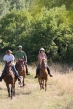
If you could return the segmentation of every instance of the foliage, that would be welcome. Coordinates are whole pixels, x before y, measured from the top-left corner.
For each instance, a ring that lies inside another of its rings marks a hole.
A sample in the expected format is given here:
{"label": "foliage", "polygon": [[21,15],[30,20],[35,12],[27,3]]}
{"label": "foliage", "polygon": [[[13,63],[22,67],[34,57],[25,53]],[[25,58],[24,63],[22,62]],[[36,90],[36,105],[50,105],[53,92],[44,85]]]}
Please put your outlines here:
{"label": "foliage", "polygon": [[[30,54],[34,54],[33,58],[33,60],[36,55],[36,58],[40,47],[44,47],[48,56],[49,60],[51,57],[54,61],[56,58],[56,60],[64,62],[68,62],[67,57],[67,55],[66,55],[68,51],[67,50],[69,49],[66,49],[70,46],[69,43],[71,44],[73,43],[69,41],[70,38],[70,36],[73,41],[72,34],[72,30],[71,26],[72,24],[70,22],[68,16],[67,18],[68,14],[68,10],[67,12],[65,6],[60,7],[62,8],[54,8],[49,11],[45,9],[42,9],[41,14],[37,14],[33,19],[31,28],[32,28],[31,36],[30,40],[31,44],[31,46],[30,46],[33,52]],[[72,61],[72,57],[71,56],[70,61]]]}
{"label": "foliage", "polygon": [[23,11],[19,11],[13,10],[13,11],[8,13],[5,17],[2,18],[0,24],[1,24],[0,28],[0,32],[1,36],[2,44],[3,47],[7,46],[11,48],[17,46],[15,45],[19,45],[21,42],[22,44],[21,39],[22,35],[24,32],[24,37],[28,34],[28,30],[30,23],[31,15],[26,11],[21,10]]}
{"label": "foliage", "polygon": [[[72,16],[71,16],[73,5],[72,6],[73,2],[72,0],[66,0],[68,1],[62,0],[51,0],[53,1],[46,0],[42,0],[42,2],[39,0],[2,0],[4,1],[0,1],[0,6],[2,6],[0,9],[1,16],[0,25],[0,47],[2,50],[2,51],[9,48],[10,49],[11,49],[15,52],[17,48],[18,45],[22,45],[24,49],[28,56],[28,60],[31,62],[36,61],[39,50],[42,47],[44,47],[47,54],[49,60],[58,61],[65,63],[63,62],[69,62],[69,63],[73,61],[73,55],[72,57],[73,51],[73,29],[72,31],[73,25]],[[7,8],[2,8],[5,7]],[[4,13],[5,11],[5,15]]]}
{"label": "foliage", "polygon": [[5,3],[5,0],[0,0],[0,20],[3,16],[7,15],[6,14],[9,10],[9,2],[7,0]]}

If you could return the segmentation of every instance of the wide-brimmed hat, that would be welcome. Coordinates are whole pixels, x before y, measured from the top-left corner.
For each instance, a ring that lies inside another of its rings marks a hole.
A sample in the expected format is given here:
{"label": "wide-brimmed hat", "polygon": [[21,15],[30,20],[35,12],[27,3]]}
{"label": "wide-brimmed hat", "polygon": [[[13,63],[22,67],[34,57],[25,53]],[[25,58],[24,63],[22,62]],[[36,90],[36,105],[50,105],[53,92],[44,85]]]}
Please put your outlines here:
{"label": "wide-brimmed hat", "polygon": [[6,53],[12,53],[12,51],[11,50],[7,50]]}

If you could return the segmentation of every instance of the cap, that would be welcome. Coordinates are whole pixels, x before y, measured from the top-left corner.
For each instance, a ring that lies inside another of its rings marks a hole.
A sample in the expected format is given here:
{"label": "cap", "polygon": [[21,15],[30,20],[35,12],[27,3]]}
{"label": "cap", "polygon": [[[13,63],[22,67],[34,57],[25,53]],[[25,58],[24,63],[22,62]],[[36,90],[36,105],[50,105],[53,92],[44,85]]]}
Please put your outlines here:
{"label": "cap", "polygon": [[44,48],[40,48],[40,51],[45,51]]}
{"label": "cap", "polygon": [[20,46],[19,44],[18,48],[22,48],[21,44]]}

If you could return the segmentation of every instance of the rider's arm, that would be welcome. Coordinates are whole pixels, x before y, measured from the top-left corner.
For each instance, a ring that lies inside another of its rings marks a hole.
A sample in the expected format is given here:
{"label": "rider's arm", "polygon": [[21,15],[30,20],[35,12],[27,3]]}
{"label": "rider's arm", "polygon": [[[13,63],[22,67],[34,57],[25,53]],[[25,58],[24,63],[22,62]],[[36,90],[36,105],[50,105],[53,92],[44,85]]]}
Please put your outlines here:
{"label": "rider's arm", "polygon": [[45,61],[47,61],[47,57],[45,53]]}
{"label": "rider's arm", "polygon": [[25,56],[25,60],[27,64],[27,56]]}
{"label": "rider's arm", "polygon": [[25,55],[24,60],[27,64],[27,56],[26,57]]}
{"label": "rider's arm", "polygon": [[25,52],[23,52],[25,62],[27,63],[27,56]]}
{"label": "rider's arm", "polygon": [[3,58],[4,64],[6,64],[6,54]]}
{"label": "rider's arm", "polygon": [[38,54],[38,60],[40,63],[40,54]]}

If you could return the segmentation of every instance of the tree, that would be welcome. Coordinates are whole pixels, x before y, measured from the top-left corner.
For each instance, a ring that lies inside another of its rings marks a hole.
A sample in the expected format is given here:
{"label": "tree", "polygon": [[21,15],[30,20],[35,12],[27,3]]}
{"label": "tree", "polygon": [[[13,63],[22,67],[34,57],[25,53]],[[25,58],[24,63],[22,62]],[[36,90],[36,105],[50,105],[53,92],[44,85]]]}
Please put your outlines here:
{"label": "tree", "polygon": [[0,0],[0,19],[4,16],[6,15],[9,10],[9,2],[4,0]]}
{"label": "tree", "polygon": [[9,0],[10,2],[10,11],[14,9],[19,10],[26,9],[24,10],[29,10],[30,7],[34,1],[35,0]]}
{"label": "tree", "polygon": [[[25,11],[19,11],[13,10],[13,11],[8,13],[6,16],[1,19],[0,24],[0,33],[2,42],[1,43],[2,47],[8,47],[13,48],[17,45],[22,44],[22,42],[21,42],[23,38],[23,37],[27,36],[28,32],[28,29],[30,25],[31,15],[30,16],[29,12]],[[24,35],[22,38],[23,33]]]}
{"label": "tree", "polygon": [[48,55],[48,57],[50,53],[52,55],[50,55],[55,61],[55,59],[59,61],[67,62],[68,61],[67,58],[66,54],[68,51],[67,52],[67,47],[70,47],[71,48],[68,42],[69,41],[71,45],[73,43],[68,39],[72,38],[73,40],[72,35],[72,29],[71,25],[72,25],[70,21],[69,20],[69,16],[68,18],[69,11],[66,10],[65,6],[63,6],[59,8],[58,7],[51,9],[50,10],[50,11],[44,8],[39,14],[35,15],[34,19],[33,17],[32,25],[32,29],[31,34],[32,34],[30,40],[31,44],[30,47],[32,50],[31,49],[32,53],[30,54],[34,54],[33,57],[34,61],[35,60],[34,58],[38,52],[40,47],[44,47],[46,51],[46,52]]}

